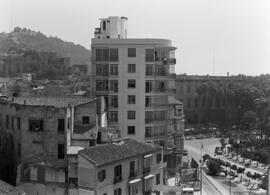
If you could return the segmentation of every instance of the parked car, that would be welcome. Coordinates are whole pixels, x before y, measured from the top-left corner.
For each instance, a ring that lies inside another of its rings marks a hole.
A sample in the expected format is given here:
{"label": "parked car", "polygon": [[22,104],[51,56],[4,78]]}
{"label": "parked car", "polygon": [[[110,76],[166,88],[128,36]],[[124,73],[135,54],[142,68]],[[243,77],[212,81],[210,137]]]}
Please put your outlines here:
{"label": "parked car", "polygon": [[216,147],[215,150],[215,154],[220,155],[223,153],[220,147]]}
{"label": "parked car", "polygon": [[183,155],[183,156],[187,156],[188,155],[188,151],[185,149],[184,148]]}

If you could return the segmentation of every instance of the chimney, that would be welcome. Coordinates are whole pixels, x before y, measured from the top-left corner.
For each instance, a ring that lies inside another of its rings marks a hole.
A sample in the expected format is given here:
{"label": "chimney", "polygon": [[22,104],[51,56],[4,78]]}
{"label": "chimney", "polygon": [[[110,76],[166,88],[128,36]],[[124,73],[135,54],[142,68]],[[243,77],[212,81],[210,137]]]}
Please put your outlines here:
{"label": "chimney", "polygon": [[24,105],[26,105],[26,100],[24,100]]}
{"label": "chimney", "polygon": [[229,72],[227,72],[227,77],[229,77]]}

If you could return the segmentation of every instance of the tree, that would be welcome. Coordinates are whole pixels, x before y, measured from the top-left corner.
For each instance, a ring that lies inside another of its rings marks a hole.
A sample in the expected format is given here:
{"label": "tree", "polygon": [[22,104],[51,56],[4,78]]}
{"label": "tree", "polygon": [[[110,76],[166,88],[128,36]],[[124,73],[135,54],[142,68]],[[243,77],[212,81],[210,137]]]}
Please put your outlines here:
{"label": "tree", "polygon": [[257,127],[261,129],[261,139],[263,138],[263,134],[265,134],[265,143],[269,143],[270,125],[270,96],[268,97],[261,97],[254,100],[254,102],[256,106],[256,110],[258,118],[258,120]]}
{"label": "tree", "polygon": [[208,160],[206,164],[207,164],[208,170],[209,175],[216,176],[217,176],[220,171],[220,165],[218,161],[217,163],[217,160],[212,158]]}
{"label": "tree", "polygon": [[256,123],[256,112],[252,111],[253,110],[249,110],[247,111],[246,111],[242,117],[241,122],[242,127],[246,130],[250,131],[251,130],[255,127]]}

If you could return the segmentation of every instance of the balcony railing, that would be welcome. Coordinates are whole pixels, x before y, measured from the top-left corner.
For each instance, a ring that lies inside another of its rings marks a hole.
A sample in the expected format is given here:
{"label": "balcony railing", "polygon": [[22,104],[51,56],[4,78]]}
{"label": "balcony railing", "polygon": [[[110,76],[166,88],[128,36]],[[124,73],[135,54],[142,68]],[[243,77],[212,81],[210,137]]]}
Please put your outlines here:
{"label": "balcony railing", "polygon": [[114,179],[114,184],[118,183],[122,181],[122,176],[115,176]]}

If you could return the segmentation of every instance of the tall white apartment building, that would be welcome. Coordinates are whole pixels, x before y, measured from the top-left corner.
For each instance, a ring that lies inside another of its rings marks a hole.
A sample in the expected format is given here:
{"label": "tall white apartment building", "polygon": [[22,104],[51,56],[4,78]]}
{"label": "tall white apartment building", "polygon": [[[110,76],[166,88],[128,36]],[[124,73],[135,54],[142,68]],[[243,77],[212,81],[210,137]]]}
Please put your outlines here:
{"label": "tall white apartment building", "polygon": [[173,47],[170,40],[164,39],[131,39],[127,38],[127,17],[110,17],[101,19],[100,28],[95,28],[95,38],[92,39],[92,64],[96,96],[104,96],[107,107],[108,126],[115,126],[119,131],[121,137],[130,137],[140,141],[157,143],[163,146],[167,146],[168,132],[168,121],[169,97],[175,97],[175,75],[174,68],[176,61],[174,54],[176,47]]}

